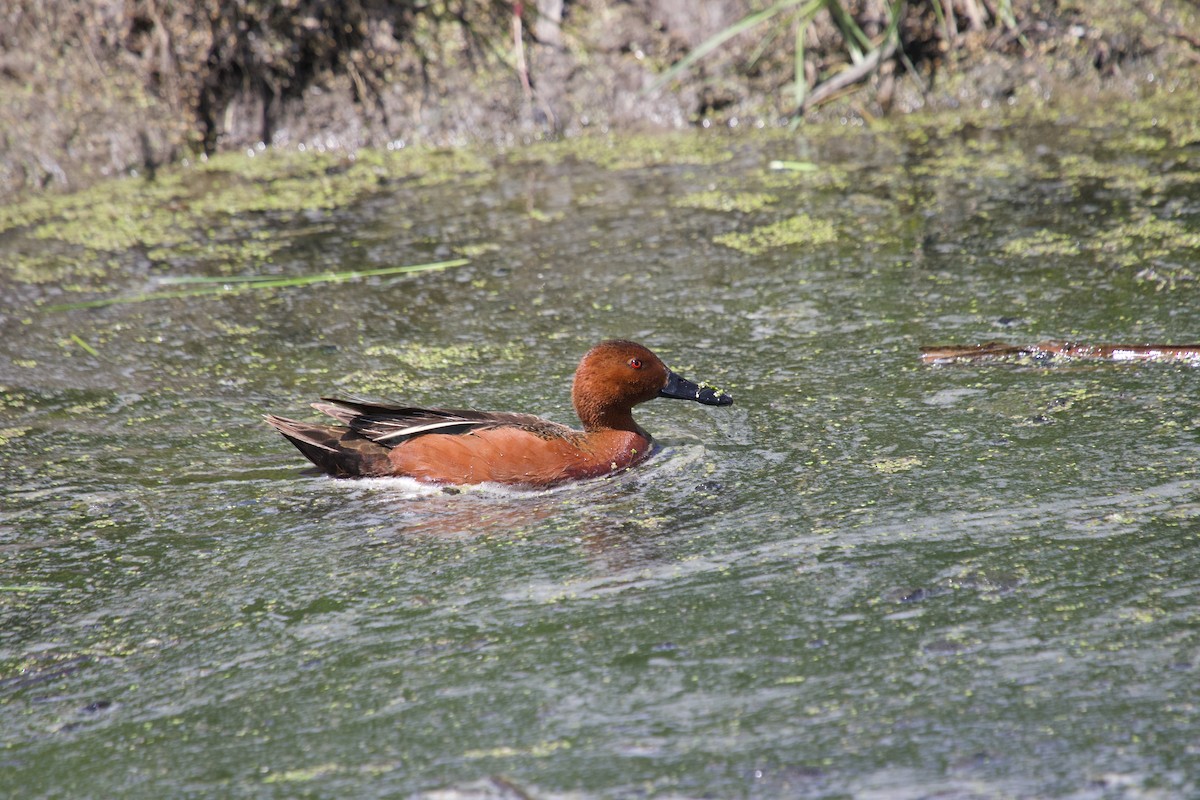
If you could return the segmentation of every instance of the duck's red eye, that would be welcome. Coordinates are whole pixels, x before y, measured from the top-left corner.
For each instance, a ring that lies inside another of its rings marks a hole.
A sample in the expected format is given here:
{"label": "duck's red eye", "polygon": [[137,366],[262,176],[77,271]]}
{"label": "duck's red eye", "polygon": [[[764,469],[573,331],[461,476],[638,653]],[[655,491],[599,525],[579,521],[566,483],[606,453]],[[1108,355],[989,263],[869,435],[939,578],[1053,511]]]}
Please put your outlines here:
{"label": "duck's red eye", "polygon": [[643,365],[642,361],[637,358],[631,358],[627,363],[631,368],[636,369],[641,369]]}

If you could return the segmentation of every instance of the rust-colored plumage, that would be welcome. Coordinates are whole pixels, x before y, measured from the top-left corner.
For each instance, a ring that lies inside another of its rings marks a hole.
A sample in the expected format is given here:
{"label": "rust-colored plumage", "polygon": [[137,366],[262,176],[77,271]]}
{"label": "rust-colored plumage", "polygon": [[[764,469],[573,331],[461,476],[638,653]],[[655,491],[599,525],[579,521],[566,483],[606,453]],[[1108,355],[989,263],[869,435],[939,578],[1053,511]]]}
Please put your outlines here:
{"label": "rust-colored plumage", "polygon": [[327,398],[313,407],[337,419],[342,425],[311,424],[268,414],[265,419],[325,473],[341,477],[405,476],[428,482],[447,484],[496,483],[545,487],[566,481],[600,476],[636,464],[649,455],[651,438],[633,419],[632,407],[659,396],[687,399],[709,405],[730,405],[733,399],[710,388],[701,387],[676,375],[649,349],[632,341],[610,340],[593,347],[582,359],[576,372],[572,392],[573,403],[583,425],[582,432],[529,414],[406,407]]}

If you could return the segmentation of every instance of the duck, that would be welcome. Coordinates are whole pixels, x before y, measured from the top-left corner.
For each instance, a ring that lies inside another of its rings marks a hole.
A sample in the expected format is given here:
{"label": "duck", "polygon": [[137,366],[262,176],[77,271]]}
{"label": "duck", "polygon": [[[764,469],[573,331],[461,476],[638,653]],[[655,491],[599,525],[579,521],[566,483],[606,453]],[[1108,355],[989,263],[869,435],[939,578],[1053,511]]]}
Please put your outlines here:
{"label": "duck", "polygon": [[708,406],[732,406],[733,397],[710,386],[697,384],[676,374],[648,347],[632,341],[617,339],[602,342],[589,349],[578,364],[572,384],[572,403],[582,425],[582,431],[531,414],[415,407],[323,397],[311,406],[341,424],[313,424],[267,413],[264,419],[322,472],[339,478],[406,477],[425,483],[455,486],[485,483],[540,488],[609,475],[639,464],[651,454],[653,437],[634,420],[633,407],[659,397],[689,400]]}

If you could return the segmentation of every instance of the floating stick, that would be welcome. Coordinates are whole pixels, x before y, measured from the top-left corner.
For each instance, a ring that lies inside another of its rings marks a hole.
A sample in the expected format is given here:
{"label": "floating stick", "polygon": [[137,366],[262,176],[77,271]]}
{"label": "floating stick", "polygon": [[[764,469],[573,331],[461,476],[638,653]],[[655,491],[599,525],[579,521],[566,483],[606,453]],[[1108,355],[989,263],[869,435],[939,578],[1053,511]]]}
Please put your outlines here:
{"label": "floating stick", "polygon": [[1075,342],[1049,340],[1030,345],[1013,345],[998,340],[976,345],[921,346],[921,361],[927,364],[943,364],[987,360],[1018,359],[1038,361],[1068,360],[1184,362],[1200,365],[1200,344],[1177,345],[1173,344],[1087,344]]}

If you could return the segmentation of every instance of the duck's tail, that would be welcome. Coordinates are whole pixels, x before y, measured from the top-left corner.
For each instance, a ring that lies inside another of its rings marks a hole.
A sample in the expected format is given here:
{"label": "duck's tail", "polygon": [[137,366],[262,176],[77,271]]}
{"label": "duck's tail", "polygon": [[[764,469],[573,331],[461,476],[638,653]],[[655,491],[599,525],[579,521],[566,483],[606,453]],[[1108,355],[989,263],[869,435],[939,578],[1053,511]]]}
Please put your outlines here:
{"label": "duck's tail", "polygon": [[295,446],[303,455],[324,472],[337,477],[377,477],[391,474],[391,465],[388,458],[388,448],[371,441],[346,427],[306,423],[270,414],[263,418]]}

